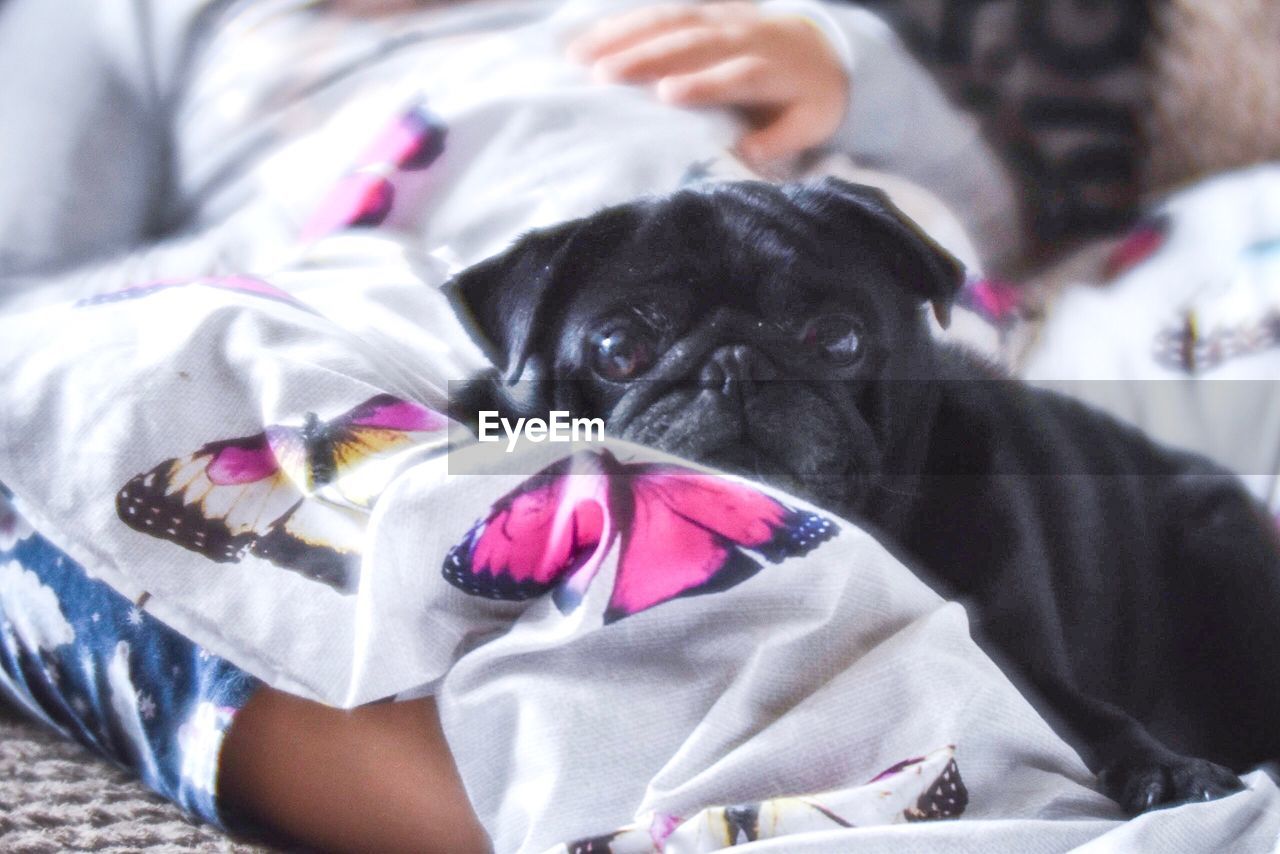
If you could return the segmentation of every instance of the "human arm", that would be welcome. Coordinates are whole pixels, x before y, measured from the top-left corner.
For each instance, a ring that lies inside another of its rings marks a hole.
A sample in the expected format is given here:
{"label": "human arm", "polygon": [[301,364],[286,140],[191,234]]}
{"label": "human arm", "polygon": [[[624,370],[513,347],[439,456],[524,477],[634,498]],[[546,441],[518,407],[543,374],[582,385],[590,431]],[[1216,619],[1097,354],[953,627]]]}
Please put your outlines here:
{"label": "human arm", "polygon": [[570,44],[570,56],[589,65],[603,81],[653,85],[658,98],[680,106],[730,106],[739,110],[748,124],[739,144],[740,153],[759,168],[813,150],[841,151],[863,166],[899,175],[936,193],[964,222],[985,260],[996,270],[1009,264],[1021,251],[1021,231],[1015,188],[992,149],[985,143],[975,119],[953,105],[882,20],[863,9],[808,0],[770,0],[759,5],[742,2],[648,6],[602,20]]}

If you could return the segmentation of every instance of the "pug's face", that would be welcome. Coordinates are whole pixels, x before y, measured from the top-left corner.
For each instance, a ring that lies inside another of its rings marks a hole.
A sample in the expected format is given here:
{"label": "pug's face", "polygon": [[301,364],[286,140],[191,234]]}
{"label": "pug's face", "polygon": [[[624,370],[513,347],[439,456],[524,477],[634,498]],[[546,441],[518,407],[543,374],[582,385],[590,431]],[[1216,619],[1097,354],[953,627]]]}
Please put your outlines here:
{"label": "pug's face", "polygon": [[958,264],[922,235],[875,191],[829,180],[817,185],[731,184],[623,206],[522,239],[508,252],[462,274],[452,285],[455,299],[470,317],[508,382],[519,380],[516,394],[500,380],[480,385],[485,406],[528,418],[564,408],[576,417],[600,417],[611,434],[713,466],[757,477],[831,506],[854,509],[903,443],[925,403],[920,393],[932,371],[932,349],[922,305],[947,305],[961,279]]}

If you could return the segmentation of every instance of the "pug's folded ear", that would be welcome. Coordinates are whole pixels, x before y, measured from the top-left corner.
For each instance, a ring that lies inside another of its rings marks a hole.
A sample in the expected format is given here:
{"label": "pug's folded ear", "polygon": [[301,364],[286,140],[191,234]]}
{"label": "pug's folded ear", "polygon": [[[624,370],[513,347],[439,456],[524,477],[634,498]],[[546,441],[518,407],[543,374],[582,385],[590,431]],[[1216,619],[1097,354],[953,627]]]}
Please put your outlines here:
{"label": "pug's folded ear", "polygon": [[552,295],[554,283],[575,228],[574,222],[558,227],[525,235],[503,252],[465,269],[444,285],[443,290],[468,332],[498,369],[508,384],[522,379],[538,381],[538,360],[534,358],[539,331],[551,310],[547,304]]}
{"label": "pug's folded ear", "polygon": [[592,216],[527,233],[501,253],[463,270],[442,288],[471,336],[501,371],[507,382],[542,379],[535,356],[555,333],[555,321],[562,313],[575,288],[586,280],[588,267],[608,257],[613,247],[635,230],[639,214],[633,205],[622,205],[597,212]]}
{"label": "pug's folded ear", "polygon": [[[449,416],[453,421],[468,426],[475,434],[480,412],[496,412],[505,417],[516,418],[547,417],[553,406],[554,384],[548,379],[526,379],[508,383],[497,370],[491,370],[458,385],[450,384]],[[526,371],[530,375],[543,376],[543,371],[539,364]]]}
{"label": "pug's folded ear", "polygon": [[890,250],[882,255],[890,266],[896,282],[923,301],[930,301],[938,321],[944,328],[949,325],[952,305],[964,281],[964,266],[894,205],[882,190],[829,177],[816,182],[796,185],[791,194],[794,201],[808,212],[818,215],[835,224],[847,222],[850,228]]}

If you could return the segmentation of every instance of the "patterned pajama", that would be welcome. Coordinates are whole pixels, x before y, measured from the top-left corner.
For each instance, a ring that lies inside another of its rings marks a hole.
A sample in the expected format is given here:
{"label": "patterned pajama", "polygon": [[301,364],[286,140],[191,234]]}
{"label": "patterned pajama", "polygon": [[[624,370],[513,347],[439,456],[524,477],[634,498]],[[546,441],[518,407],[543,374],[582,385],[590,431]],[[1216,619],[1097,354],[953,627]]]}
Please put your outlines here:
{"label": "patterned pajama", "polygon": [[234,827],[237,821],[218,804],[216,781],[220,748],[232,720],[260,683],[166,626],[103,583],[89,577],[81,566],[30,528],[0,488],[0,692],[10,704],[140,776],[145,783],[189,813],[222,828]]}

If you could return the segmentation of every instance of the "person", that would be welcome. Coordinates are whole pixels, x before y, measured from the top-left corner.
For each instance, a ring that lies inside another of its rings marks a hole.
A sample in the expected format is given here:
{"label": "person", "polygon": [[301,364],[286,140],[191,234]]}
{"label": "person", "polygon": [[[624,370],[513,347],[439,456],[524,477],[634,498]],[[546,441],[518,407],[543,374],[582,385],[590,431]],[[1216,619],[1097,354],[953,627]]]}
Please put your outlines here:
{"label": "person", "polygon": [[[113,89],[93,111],[123,99],[131,109],[98,117],[103,136],[86,133],[86,116],[38,108],[8,74],[0,99],[6,115],[26,114],[31,120],[0,136],[0,152],[8,163],[34,162],[32,171],[13,167],[0,181],[0,311],[38,293],[43,301],[151,279],[260,269],[265,256],[244,235],[261,231],[261,207],[287,204],[261,181],[261,164],[274,164],[298,125],[318,129],[337,98],[299,84],[299,68],[318,73],[304,53],[316,45],[280,30],[275,43],[292,49],[266,59],[245,49],[280,14],[306,9],[308,27],[322,26],[326,45],[346,57],[371,54],[403,16],[437,12],[434,4],[342,0],[329,4],[152,3],[141,20],[110,0],[89,20],[50,19],[22,0],[0,9],[0,57],[18,56],[3,46],[98,39],[107,31],[106,50],[74,55],[78,63],[121,63],[129,74],[38,82],[35,88],[76,88],[88,103],[106,79],[125,80],[133,95]],[[113,709],[76,710],[60,700],[57,677],[41,678],[32,664],[46,655],[22,628],[21,599],[0,598],[0,620],[21,643],[3,659],[8,688],[32,712],[135,767],[152,785],[196,814],[230,829],[271,832],[325,850],[481,852],[488,845],[449,752],[430,697],[343,710],[300,698],[251,678],[149,617],[139,616],[124,653],[152,661],[156,680],[167,678],[158,662],[173,663],[171,682],[154,692],[173,696],[172,707],[146,717],[146,736],[164,746],[145,762],[74,722],[95,715],[101,730]],[[864,12],[847,28],[823,3],[780,1],[760,5],[744,2],[643,6],[599,18],[568,43],[565,54],[603,83],[644,87],[666,105],[686,109],[727,108],[740,119],[739,155],[762,173],[783,169],[789,160],[834,147],[932,187],[956,209],[993,261],[1016,251],[1016,218],[1010,185],[969,119],[951,108],[883,25]],[[132,622],[130,602],[59,560],[51,543],[28,531],[49,559],[24,563],[47,569],[47,575],[22,583],[54,589],[69,622],[91,621],[110,607]],[[196,740],[215,779],[194,796],[162,764],[193,762],[187,708],[215,708],[212,737]],[[508,5],[496,19],[477,10],[480,32],[528,20]],[[125,641],[104,633],[95,645],[100,675]],[[117,161],[118,172],[86,171],[86,156]],[[34,193],[32,183],[58,180],[57,192]],[[270,64],[278,80],[252,64],[250,54]],[[133,46],[150,38],[153,46],[122,58]],[[272,99],[293,96],[307,103],[282,105]],[[129,21],[136,31],[122,37],[119,20]],[[89,178],[68,186],[63,172]],[[89,139],[89,152],[70,143]]]}

